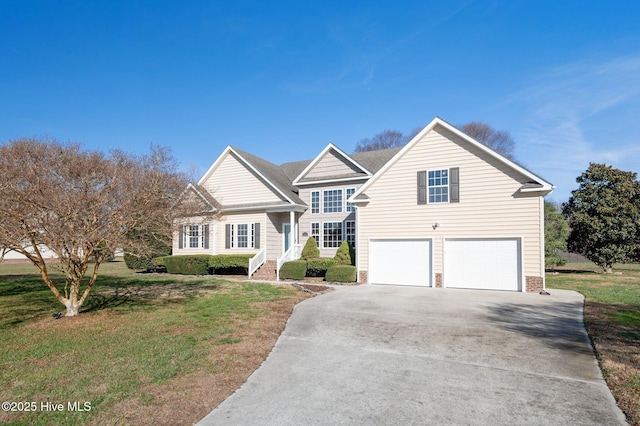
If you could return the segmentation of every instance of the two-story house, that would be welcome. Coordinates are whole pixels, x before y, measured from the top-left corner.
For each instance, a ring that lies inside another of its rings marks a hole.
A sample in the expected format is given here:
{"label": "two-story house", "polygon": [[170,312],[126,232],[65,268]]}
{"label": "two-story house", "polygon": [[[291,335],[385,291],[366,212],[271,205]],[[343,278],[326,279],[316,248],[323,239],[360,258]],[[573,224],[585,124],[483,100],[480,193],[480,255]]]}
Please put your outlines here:
{"label": "two-story house", "polygon": [[283,261],[297,258],[307,238],[315,237],[322,256],[332,257],[343,240],[351,242],[356,248],[359,281],[363,283],[533,291],[544,289],[544,250],[543,197],[553,190],[553,186],[536,175],[479,143],[437,117],[403,148],[348,154],[332,144],[327,145],[314,159],[277,165],[231,146],[227,147],[198,182],[187,189],[206,206],[202,215],[185,219],[174,236],[173,254],[206,253],[210,254],[235,253],[255,254],[250,267],[250,276],[257,268],[261,277],[272,277]]}

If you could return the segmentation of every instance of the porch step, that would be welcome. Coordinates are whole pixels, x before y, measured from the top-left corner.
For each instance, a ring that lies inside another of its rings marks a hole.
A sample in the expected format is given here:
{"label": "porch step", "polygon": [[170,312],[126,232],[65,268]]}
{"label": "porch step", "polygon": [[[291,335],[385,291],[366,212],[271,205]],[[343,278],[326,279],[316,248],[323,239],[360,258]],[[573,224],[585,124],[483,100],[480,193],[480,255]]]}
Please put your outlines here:
{"label": "porch step", "polygon": [[268,260],[252,275],[251,279],[262,280],[276,280],[276,274],[277,260]]}

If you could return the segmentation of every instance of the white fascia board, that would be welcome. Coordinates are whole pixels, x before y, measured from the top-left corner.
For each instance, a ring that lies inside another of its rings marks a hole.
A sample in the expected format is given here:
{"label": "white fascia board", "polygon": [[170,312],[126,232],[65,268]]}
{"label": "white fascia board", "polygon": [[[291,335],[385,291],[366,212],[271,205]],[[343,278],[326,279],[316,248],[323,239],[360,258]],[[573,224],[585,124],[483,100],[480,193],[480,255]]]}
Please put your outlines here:
{"label": "white fascia board", "polygon": [[298,204],[291,204],[289,205],[263,205],[242,207],[222,208],[221,213],[244,211],[249,211],[264,210],[268,212],[289,212],[291,211],[302,212],[306,211],[309,207]]}
{"label": "white fascia board", "polygon": [[224,150],[217,158],[207,171],[200,179],[197,183],[199,184],[197,185],[202,185],[209,177],[222,161],[226,155],[226,154],[232,150],[231,146],[227,146]]}
{"label": "white fascia board", "polygon": [[546,188],[543,184],[543,186],[539,188],[531,188],[521,189],[520,192],[525,193],[534,193],[539,192],[544,194],[541,195],[547,195],[551,193],[556,187],[553,185],[548,184],[551,186]]}
{"label": "white fascia board", "polygon": [[227,153],[232,153],[244,164],[248,167],[254,172],[270,187],[285,198],[291,205],[296,203],[284,193],[258,170],[248,161],[239,153],[230,146],[227,146],[223,152],[216,160],[202,178],[198,182],[199,186],[210,176],[220,163]]}
{"label": "white fascia board", "polygon": [[347,160],[353,165],[363,171],[368,177],[372,176],[371,172],[354,160],[348,155],[341,150],[332,143],[329,143],[312,161],[293,181],[293,185],[296,186],[305,184],[309,183],[300,183],[299,180],[303,178],[324,156],[329,150],[333,149],[340,155]]}
{"label": "white fascia board", "polygon": [[296,186],[314,185],[323,184],[329,184],[343,182],[347,182],[361,180],[366,180],[370,178],[370,174],[366,177],[362,176],[358,177],[354,177],[334,179],[323,180],[304,182],[300,182],[296,183]]}
{"label": "white fascia board", "polygon": [[438,125],[439,125],[461,138],[470,144],[485,152],[495,158],[527,177],[540,183],[543,187],[535,190],[540,191],[552,191],[554,186],[536,175],[494,151],[483,144],[477,141],[452,125],[438,117],[436,117],[424,128],[388,162],[367,182],[357,190],[353,197],[357,196],[364,192],[370,186],[420,140]]}

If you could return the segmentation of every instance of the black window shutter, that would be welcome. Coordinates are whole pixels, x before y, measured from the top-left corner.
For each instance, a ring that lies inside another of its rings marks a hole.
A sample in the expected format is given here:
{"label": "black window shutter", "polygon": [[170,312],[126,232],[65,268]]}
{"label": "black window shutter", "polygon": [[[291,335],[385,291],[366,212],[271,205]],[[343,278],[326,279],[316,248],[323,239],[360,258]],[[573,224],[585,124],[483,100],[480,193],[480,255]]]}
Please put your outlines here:
{"label": "black window shutter", "polygon": [[449,172],[450,202],[453,203],[459,203],[459,168],[450,168]]}
{"label": "black window shutter", "polygon": [[225,248],[228,249],[230,248],[231,230],[231,226],[230,224],[226,224],[225,227]]}
{"label": "black window shutter", "polygon": [[260,223],[255,223],[254,226],[254,248],[259,249],[260,249]]}
{"label": "black window shutter", "polygon": [[417,171],[417,204],[427,204],[427,182],[426,171]]}
{"label": "black window shutter", "polygon": [[209,249],[209,226],[210,225],[206,224],[204,226],[203,224],[204,242],[204,249]]}
{"label": "black window shutter", "polygon": [[184,240],[185,226],[183,225],[181,225],[179,231],[179,249],[182,249],[184,246]]}

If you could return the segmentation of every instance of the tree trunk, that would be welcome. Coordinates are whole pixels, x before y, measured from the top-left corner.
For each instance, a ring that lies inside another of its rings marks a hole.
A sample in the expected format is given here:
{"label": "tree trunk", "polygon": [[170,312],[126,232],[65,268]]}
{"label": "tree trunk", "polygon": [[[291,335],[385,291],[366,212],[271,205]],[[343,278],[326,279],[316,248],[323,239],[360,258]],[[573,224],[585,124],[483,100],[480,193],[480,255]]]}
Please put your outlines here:
{"label": "tree trunk", "polygon": [[80,305],[77,300],[77,297],[75,301],[75,303],[70,297],[65,304],[67,309],[65,316],[68,317],[77,316],[79,313]]}
{"label": "tree trunk", "polygon": [[612,265],[606,265],[602,267],[604,268],[603,269],[605,274],[612,274],[613,272]]}
{"label": "tree trunk", "polygon": [[70,285],[70,290],[68,299],[66,299],[64,303],[67,309],[65,316],[67,317],[78,316],[81,305],[78,300],[78,296],[80,284],[78,277],[72,277],[74,278]]}

